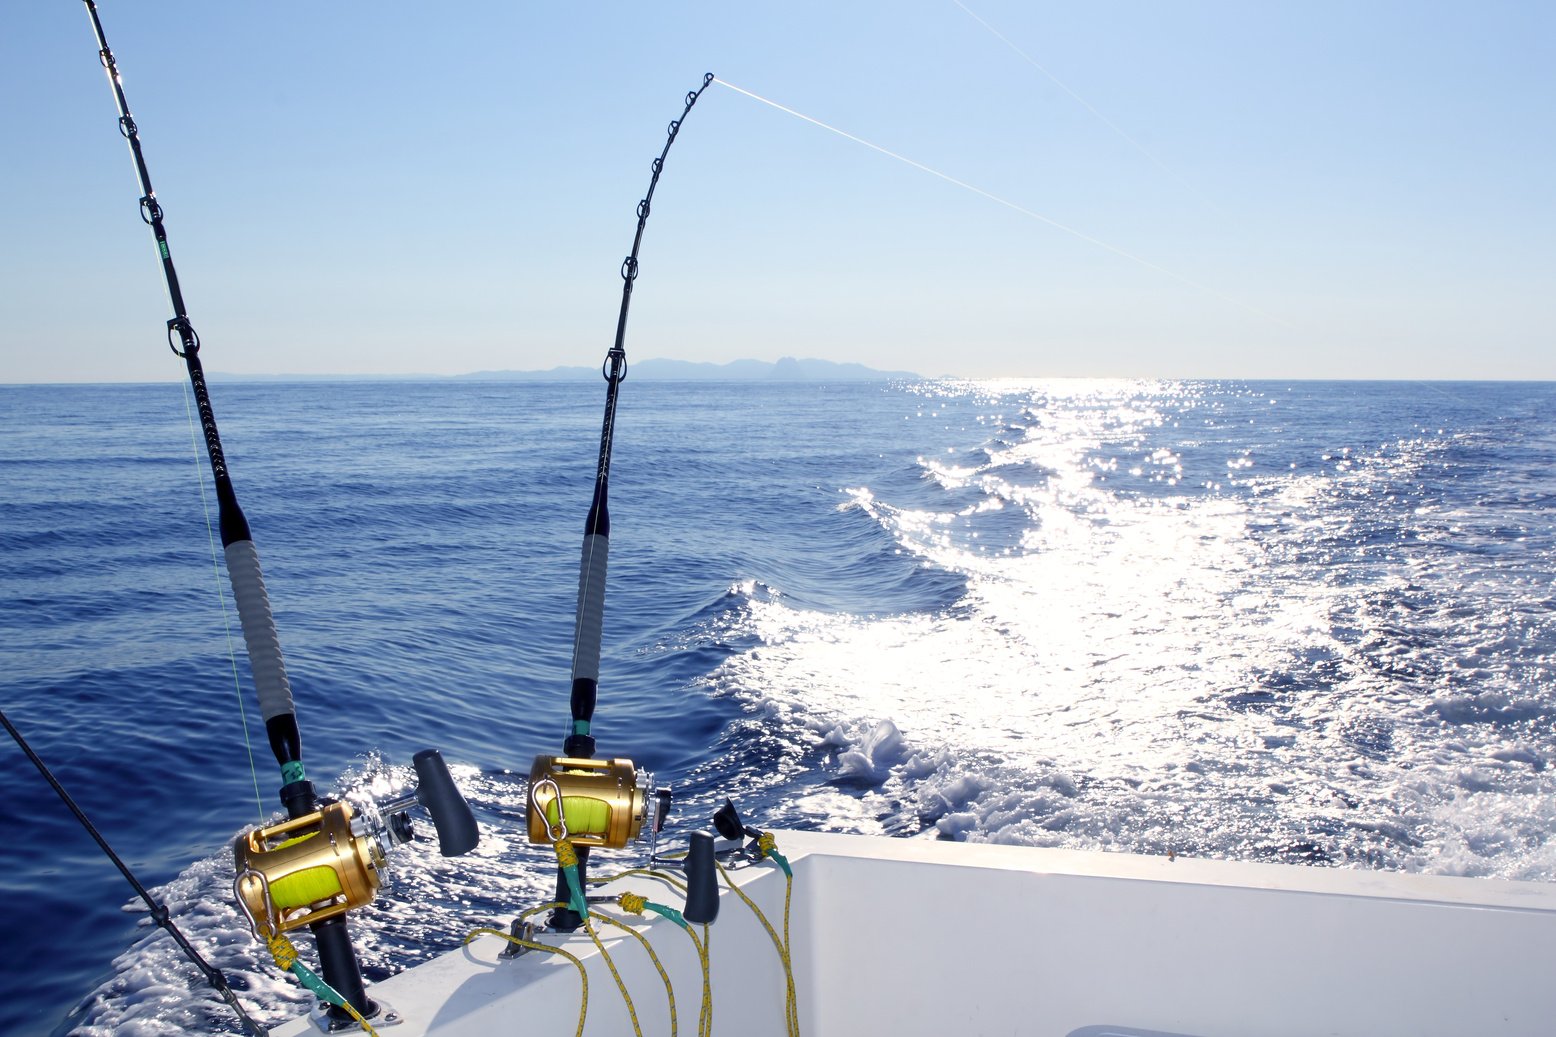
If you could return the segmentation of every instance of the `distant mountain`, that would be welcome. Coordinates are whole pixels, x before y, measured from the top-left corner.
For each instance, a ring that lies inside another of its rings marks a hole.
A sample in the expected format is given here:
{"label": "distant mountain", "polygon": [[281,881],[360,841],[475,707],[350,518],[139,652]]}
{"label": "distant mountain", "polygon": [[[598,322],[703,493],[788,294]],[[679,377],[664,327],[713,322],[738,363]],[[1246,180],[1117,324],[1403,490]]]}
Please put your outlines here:
{"label": "distant mountain", "polygon": [[[919,380],[921,376],[912,372],[878,370],[856,363],[839,363],[827,360],[784,357],[775,363],[748,359],[721,364],[663,359],[651,359],[629,363],[629,377],[646,380],[769,381],[806,381],[821,382],[854,381]],[[564,381],[600,378],[600,367],[574,367],[570,366],[541,371],[483,371],[457,377],[464,379],[487,380],[529,380]]]}
{"label": "distant mountain", "polygon": [[[629,377],[645,380],[668,381],[759,381],[812,382],[920,380],[921,376],[912,372],[878,370],[856,363],[839,363],[825,360],[785,357],[776,362],[745,359],[721,364],[663,359],[651,359],[629,363]],[[448,380],[527,381],[564,381],[597,380],[601,377],[601,367],[567,366],[543,370],[510,370],[482,371],[453,376],[426,374],[246,374],[210,372],[212,380],[235,382],[429,381]]]}

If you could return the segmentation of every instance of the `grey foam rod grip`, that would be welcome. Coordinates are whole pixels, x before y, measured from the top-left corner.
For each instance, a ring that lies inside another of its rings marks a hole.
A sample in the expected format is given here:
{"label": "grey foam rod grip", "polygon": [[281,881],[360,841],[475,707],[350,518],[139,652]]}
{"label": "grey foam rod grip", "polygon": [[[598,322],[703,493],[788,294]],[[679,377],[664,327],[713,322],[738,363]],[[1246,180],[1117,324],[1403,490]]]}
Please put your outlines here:
{"label": "grey foam rod grip", "polygon": [[609,548],[609,537],[592,533],[584,538],[580,570],[579,599],[572,675],[576,679],[598,680],[599,674],[606,578]]}
{"label": "grey foam rod grip", "polygon": [[225,550],[225,559],[256,688],[262,716],[265,721],[294,712],[292,698],[278,637],[255,546],[251,539],[231,543]]}

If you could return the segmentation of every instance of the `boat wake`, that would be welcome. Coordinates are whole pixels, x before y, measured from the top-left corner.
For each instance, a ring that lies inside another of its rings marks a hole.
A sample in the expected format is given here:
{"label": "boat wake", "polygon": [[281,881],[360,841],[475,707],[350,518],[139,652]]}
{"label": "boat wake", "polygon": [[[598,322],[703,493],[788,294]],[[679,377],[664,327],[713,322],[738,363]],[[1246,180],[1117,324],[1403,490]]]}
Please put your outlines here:
{"label": "boat wake", "polygon": [[1552,717],[1556,701],[1540,678],[1556,640],[1556,618],[1508,562],[1527,558],[1531,531],[1550,558],[1550,520],[1539,517],[1510,537],[1465,502],[1493,485],[1473,483],[1475,455],[1494,448],[1484,435],[1424,435],[1358,447],[1329,445],[1268,457],[1269,417],[1290,404],[1256,389],[1215,397],[1171,383],[1122,393],[1117,387],[992,399],[990,410],[1021,402],[1018,419],[988,414],[996,433],[974,451],[922,460],[918,485],[906,491],[852,487],[844,507],[869,515],[929,580],[951,574],[964,591],[947,606],[886,614],[802,608],[771,587],[723,622],[748,643],[701,683],[741,704],[748,728],[791,753],[718,768],[756,781],[778,824],[947,838],[1548,880],[1556,876]]}

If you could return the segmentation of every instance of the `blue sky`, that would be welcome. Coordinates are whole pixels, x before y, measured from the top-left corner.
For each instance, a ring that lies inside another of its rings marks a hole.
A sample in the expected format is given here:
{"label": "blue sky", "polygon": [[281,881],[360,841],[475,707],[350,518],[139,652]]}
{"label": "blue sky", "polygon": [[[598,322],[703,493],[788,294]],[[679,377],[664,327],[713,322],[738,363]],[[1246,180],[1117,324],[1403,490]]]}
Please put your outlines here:
{"label": "blue sky", "polygon": [[[453,373],[599,363],[614,333],[622,260],[665,126],[705,71],[941,173],[935,176],[716,84],[705,93],[671,154],[646,236],[627,344],[629,356],[718,361],[796,355],[963,376],[1556,378],[1556,7],[1544,3],[1244,2],[1052,4],[996,0],[681,6],[606,3],[568,5],[101,0],[101,15],[122,71],[208,370],[251,373]],[[0,277],[0,382],[170,380],[183,376],[162,332],[170,310],[84,7],[72,0],[9,4],[0,49],[0,190],[9,208]]]}

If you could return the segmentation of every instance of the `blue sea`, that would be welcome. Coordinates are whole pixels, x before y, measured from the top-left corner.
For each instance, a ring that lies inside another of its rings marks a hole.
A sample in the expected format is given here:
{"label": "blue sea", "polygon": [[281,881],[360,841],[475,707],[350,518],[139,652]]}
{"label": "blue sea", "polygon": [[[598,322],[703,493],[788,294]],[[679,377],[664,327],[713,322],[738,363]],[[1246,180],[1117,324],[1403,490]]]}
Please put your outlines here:
{"label": "blue sea", "polygon": [[[727,795],[758,825],[1556,882],[1556,384],[1041,380],[870,384],[626,382],[622,388],[612,482],[612,552],[596,735],[601,755],[630,757],[678,792],[671,832],[700,828]],[[534,754],[559,752],[566,728],[579,553],[604,404],[604,383],[436,382],[253,383],[216,380],[212,392],[233,476],[264,562],[312,777],[324,790],[389,793],[405,785],[413,752],[439,747],[470,798],[486,838],[471,856],[445,861],[423,840],[401,852],[386,890],[352,925],[369,978],[382,978],[550,896],[552,869],[523,836],[524,778]],[[269,963],[231,903],[231,839],[277,811],[277,783],[208,525],[214,504],[180,381],[160,385],[0,387],[0,703],[107,838],[265,1022],[297,1012],[305,1000]],[[12,954],[0,977],[0,1034],[166,1034],[237,1027],[17,748],[0,742],[0,890]]]}

